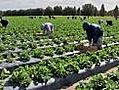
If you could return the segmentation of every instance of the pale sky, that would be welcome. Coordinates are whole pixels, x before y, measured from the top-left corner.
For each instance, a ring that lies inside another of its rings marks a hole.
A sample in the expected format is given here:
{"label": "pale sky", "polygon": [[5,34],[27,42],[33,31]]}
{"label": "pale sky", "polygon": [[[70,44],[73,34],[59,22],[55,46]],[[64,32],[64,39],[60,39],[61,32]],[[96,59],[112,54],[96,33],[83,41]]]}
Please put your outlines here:
{"label": "pale sky", "polygon": [[105,6],[106,11],[107,10],[111,10],[114,9],[117,4],[119,7],[119,0],[0,0],[0,10],[6,10],[10,9],[12,10],[17,9],[21,9],[36,8],[47,8],[45,7],[49,6],[53,7],[57,5],[65,7],[66,6],[76,6],[77,8],[82,6],[82,5],[90,3],[94,5],[95,5],[99,10],[102,4],[102,2]]}

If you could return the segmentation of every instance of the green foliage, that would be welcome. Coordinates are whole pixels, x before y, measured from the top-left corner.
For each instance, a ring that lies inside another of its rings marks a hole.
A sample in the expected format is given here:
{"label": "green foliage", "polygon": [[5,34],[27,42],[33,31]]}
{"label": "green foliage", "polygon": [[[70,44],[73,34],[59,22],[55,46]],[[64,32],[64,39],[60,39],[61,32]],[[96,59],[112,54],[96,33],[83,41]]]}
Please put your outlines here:
{"label": "green foliage", "polygon": [[0,52],[2,52],[6,50],[6,48],[4,44],[0,44]]}
{"label": "green foliage", "polygon": [[[70,45],[67,43],[75,41],[81,42],[79,41],[84,40],[86,35],[84,30],[82,28],[82,22],[79,22],[78,16],[76,20],[66,19],[66,17],[59,17],[58,16],[56,20],[50,20],[55,26],[54,34],[52,36],[42,35],[38,35],[35,33],[40,33],[41,31],[38,26],[47,21],[46,17],[45,16],[41,19],[34,19],[32,20],[27,17],[7,17],[10,22],[10,24],[6,31],[5,29],[0,28],[0,63],[4,62],[8,62],[12,63],[17,57],[20,58],[21,61],[25,61],[26,62],[30,60],[30,57],[38,58],[43,59],[44,55],[52,57],[55,54],[61,55],[66,52],[70,52],[74,51],[74,45]],[[37,83],[38,82],[44,82],[46,83],[49,79],[53,77],[57,77],[62,78],[60,77],[65,77],[73,73],[78,73],[80,69],[89,68],[94,64],[100,65],[100,62],[103,61],[112,59],[116,59],[119,55],[119,47],[117,46],[112,46],[114,47],[108,46],[110,47],[105,48],[94,53],[89,52],[80,54],[80,55],[77,54],[73,56],[68,56],[60,58],[52,59],[44,61],[39,62],[39,63],[27,66],[22,66],[22,68],[18,67],[14,70],[13,68],[11,80],[13,84],[17,84],[25,87],[29,85],[32,80]],[[119,41],[119,35],[118,29],[119,31],[119,27],[118,25],[119,21],[114,20],[112,17],[97,17],[100,19],[104,19],[111,18],[115,25],[111,27],[108,27],[104,24],[101,25],[103,31],[104,29],[104,35],[103,44],[106,44],[115,42]],[[108,90],[118,90],[118,81],[114,82],[114,80],[118,79],[118,75],[115,74],[114,76],[110,76],[109,80],[109,84],[103,85],[106,82],[101,79],[96,80],[92,81],[94,82],[93,84],[89,84],[85,86],[85,84],[81,85],[79,85],[83,88],[78,90],[91,90],[90,86],[94,88],[102,86],[103,88],[106,86]],[[64,45],[59,47],[42,49],[38,49],[40,47],[54,44],[61,45],[59,44],[64,43]],[[7,78],[10,75],[6,73],[2,72],[0,72],[0,78],[3,79]],[[97,23],[97,18],[92,17],[87,20],[92,23]],[[7,52],[9,49],[8,53],[9,53],[13,50],[13,54],[3,54],[5,50]],[[18,52],[14,51],[16,48],[24,50],[20,52]],[[105,36],[109,36],[107,37],[113,36],[113,38],[105,38]],[[37,45],[39,45],[39,46],[37,49]],[[52,39],[53,40],[48,40],[48,39]],[[99,83],[97,82],[100,81]]]}
{"label": "green foliage", "polygon": [[0,81],[0,90],[3,90],[4,86],[2,81]]}
{"label": "green foliage", "polygon": [[19,68],[19,69],[13,72],[12,77],[10,80],[11,83],[15,83],[19,85],[20,86],[26,87],[30,84],[32,80],[29,76],[29,75],[25,69]]}
{"label": "green foliage", "polygon": [[44,56],[43,57],[43,52],[39,49],[34,49],[32,52],[32,57],[37,58],[43,58]]}
{"label": "green foliage", "polygon": [[76,90],[118,90],[119,88],[119,81],[118,83],[119,77],[119,70],[115,71],[117,72],[112,72],[108,74],[105,75],[101,74],[96,75],[91,77],[91,81],[90,79],[89,82],[84,83],[80,83],[76,88]]}
{"label": "green foliage", "polygon": [[47,56],[51,56],[51,58],[54,54],[54,52],[53,48],[48,48],[42,51],[45,53],[43,54]]}
{"label": "green foliage", "polygon": [[21,61],[29,61],[30,60],[29,51],[26,50],[22,52],[22,54],[21,52],[19,56]]}
{"label": "green foliage", "polygon": [[55,53],[59,55],[63,54],[65,50],[63,47],[58,47],[57,49],[56,47],[56,52]]}
{"label": "green foliage", "polygon": [[29,44],[29,48],[36,49],[37,48],[37,44],[33,42],[29,43],[27,44]]}

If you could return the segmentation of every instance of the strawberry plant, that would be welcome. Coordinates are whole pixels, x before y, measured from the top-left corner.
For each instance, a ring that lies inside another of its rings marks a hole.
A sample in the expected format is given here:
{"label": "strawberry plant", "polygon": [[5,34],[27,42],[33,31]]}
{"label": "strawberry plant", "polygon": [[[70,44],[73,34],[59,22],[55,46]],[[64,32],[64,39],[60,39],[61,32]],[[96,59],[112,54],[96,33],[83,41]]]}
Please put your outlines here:
{"label": "strawberry plant", "polygon": [[54,41],[53,42],[57,44],[60,44],[62,42],[58,39],[56,38],[52,40]]}
{"label": "strawberry plant", "polygon": [[47,56],[51,56],[51,58],[54,54],[54,52],[53,48],[48,48],[42,51],[45,53],[43,54]]}
{"label": "strawberry plant", "polygon": [[64,45],[63,48],[64,48],[66,52],[73,52],[75,47],[74,45]]}
{"label": "strawberry plant", "polygon": [[89,62],[89,57],[84,55],[83,53],[81,56],[77,57],[77,60],[79,64],[80,69],[89,68],[94,64],[90,61]]}
{"label": "strawberry plant", "polygon": [[66,67],[66,70],[72,73],[78,73],[79,69],[79,65],[77,61],[70,61],[69,59],[69,62]]}
{"label": "strawberry plant", "polygon": [[67,67],[67,63],[63,60],[61,62],[61,60],[57,58],[56,60],[55,58],[55,63],[53,60],[52,62],[52,58],[49,62],[48,60],[48,66],[51,70],[51,71],[55,77],[64,77],[69,74],[68,73],[68,72],[65,68]]}
{"label": "strawberry plant", "polygon": [[0,80],[4,80],[6,78],[11,74],[7,69],[2,69],[4,70],[0,70]]}
{"label": "strawberry plant", "polygon": [[94,63],[92,64],[100,65],[100,58],[96,55],[94,54],[90,56],[89,60],[92,62]]}
{"label": "strawberry plant", "polygon": [[41,81],[46,83],[51,77],[52,76],[51,71],[52,70],[50,70],[45,66],[41,66],[38,68],[38,72],[37,76],[42,79],[41,80]]}
{"label": "strawberry plant", "polygon": [[11,63],[15,60],[11,55],[7,55],[7,62]]}
{"label": "strawberry plant", "polygon": [[0,44],[0,52],[2,52],[6,50],[6,48],[4,44]]}
{"label": "strawberry plant", "polygon": [[0,56],[0,63],[2,63],[4,58],[2,57],[4,56]]}
{"label": "strawberry plant", "polygon": [[58,47],[57,49],[56,47],[56,52],[55,53],[59,55],[63,54],[65,50],[65,49],[62,48],[64,47]]}
{"label": "strawberry plant", "polygon": [[67,45],[68,44],[68,40],[66,39],[63,40],[64,45]]}
{"label": "strawberry plant", "polygon": [[23,50],[28,49],[28,47],[27,43],[25,43],[21,44],[18,48],[23,49]]}
{"label": "strawberry plant", "polygon": [[39,49],[34,49],[32,52],[32,57],[37,58],[43,58],[44,56],[43,57],[43,52]]}
{"label": "strawberry plant", "polygon": [[21,52],[19,56],[21,61],[25,61],[25,62],[30,60],[29,51],[25,50],[26,51]]}
{"label": "strawberry plant", "polygon": [[14,46],[13,46],[8,46],[8,50],[13,50],[14,52],[15,48]]}
{"label": "strawberry plant", "polygon": [[4,84],[1,80],[0,83],[0,90],[3,90],[4,86],[3,84]]}
{"label": "strawberry plant", "polygon": [[28,42],[29,48],[36,49],[37,48],[37,44],[33,42],[29,43]]}
{"label": "strawberry plant", "polygon": [[21,68],[13,72],[12,77],[10,80],[11,83],[15,83],[19,86],[26,87],[30,84],[32,80],[29,76],[26,70]]}
{"label": "strawberry plant", "polygon": [[93,78],[93,80],[91,82],[91,87],[95,90],[101,90],[105,88],[106,88],[106,80],[102,77],[104,76],[99,75],[97,78],[97,76]]}
{"label": "strawberry plant", "polygon": [[46,83],[51,77],[52,76],[51,71],[47,66],[43,66],[42,64],[40,65],[31,66],[30,68],[26,66],[25,68],[27,71],[29,75],[34,82],[35,83],[41,82],[45,82]]}
{"label": "strawberry plant", "polygon": [[47,45],[45,46],[49,45],[53,46],[53,42],[48,41],[45,45]]}

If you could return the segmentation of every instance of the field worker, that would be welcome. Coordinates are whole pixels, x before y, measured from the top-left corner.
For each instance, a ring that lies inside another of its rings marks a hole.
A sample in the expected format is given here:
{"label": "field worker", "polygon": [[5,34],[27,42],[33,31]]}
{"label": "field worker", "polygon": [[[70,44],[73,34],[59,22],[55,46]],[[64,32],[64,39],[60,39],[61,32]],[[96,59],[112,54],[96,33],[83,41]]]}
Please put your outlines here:
{"label": "field worker", "polygon": [[48,35],[54,32],[54,28],[53,24],[48,22],[49,23],[45,23],[41,25],[41,31],[42,29],[44,34],[48,34]]}
{"label": "field worker", "polygon": [[83,25],[83,29],[86,30],[87,37],[89,42],[89,45],[97,46],[98,49],[102,49],[102,40],[103,32],[100,27],[99,25],[95,24],[91,24],[87,22],[84,22]]}

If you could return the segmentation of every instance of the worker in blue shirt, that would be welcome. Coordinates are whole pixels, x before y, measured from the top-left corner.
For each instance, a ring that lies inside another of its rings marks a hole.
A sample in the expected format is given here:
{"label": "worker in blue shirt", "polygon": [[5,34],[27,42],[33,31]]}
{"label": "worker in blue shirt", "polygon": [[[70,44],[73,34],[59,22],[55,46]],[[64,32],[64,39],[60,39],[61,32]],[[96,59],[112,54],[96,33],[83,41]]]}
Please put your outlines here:
{"label": "worker in blue shirt", "polygon": [[42,29],[44,34],[48,34],[48,35],[54,32],[54,27],[52,23],[47,22],[47,23],[42,24],[41,27],[41,31]]}
{"label": "worker in blue shirt", "polygon": [[100,27],[99,25],[95,24],[91,24],[87,22],[84,22],[83,24],[83,28],[86,32],[88,41],[89,41],[89,45],[97,46],[99,50],[100,49],[102,48],[102,40],[103,32]]}

